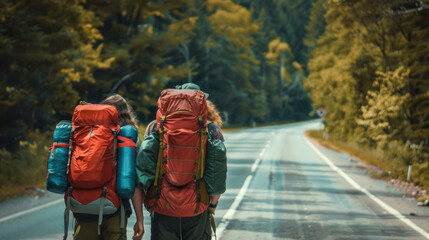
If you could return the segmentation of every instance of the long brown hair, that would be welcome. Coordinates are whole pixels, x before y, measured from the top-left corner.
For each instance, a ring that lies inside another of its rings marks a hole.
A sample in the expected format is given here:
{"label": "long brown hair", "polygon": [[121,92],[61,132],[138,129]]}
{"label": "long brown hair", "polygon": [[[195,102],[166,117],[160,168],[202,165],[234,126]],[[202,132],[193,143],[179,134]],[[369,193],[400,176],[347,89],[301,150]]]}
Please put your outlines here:
{"label": "long brown hair", "polygon": [[134,112],[132,108],[124,98],[118,94],[115,94],[110,96],[101,102],[101,104],[104,104],[111,105],[115,106],[119,114],[119,124],[120,126],[131,125],[136,128],[137,128],[137,120]]}
{"label": "long brown hair", "polygon": [[222,119],[219,114],[217,110],[215,105],[209,100],[206,100],[207,104],[207,112],[208,114],[207,119],[212,122],[219,126],[220,127],[222,127],[223,122]]}

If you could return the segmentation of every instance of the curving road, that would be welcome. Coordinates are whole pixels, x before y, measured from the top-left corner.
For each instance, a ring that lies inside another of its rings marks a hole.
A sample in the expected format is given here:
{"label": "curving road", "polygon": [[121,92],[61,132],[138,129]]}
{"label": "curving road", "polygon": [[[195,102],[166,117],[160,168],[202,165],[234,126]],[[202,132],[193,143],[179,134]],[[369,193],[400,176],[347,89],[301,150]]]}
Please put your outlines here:
{"label": "curving road", "polygon": [[[429,207],[418,207],[413,199],[405,197],[405,189],[390,184],[383,181],[372,180],[358,162],[352,161],[349,156],[323,148],[305,138],[303,134],[305,130],[319,128],[319,122],[314,121],[295,124],[251,129],[225,133],[226,144],[228,151],[228,169],[227,190],[221,199],[215,217],[217,224],[217,238],[223,240],[246,239],[403,239],[418,240],[429,239]],[[0,239],[61,239],[63,232],[63,208],[62,196],[47,193],[42,196],[22,198],[0,203]],[[145,223],[146,233],[143,239],[150,239],[150,218],[145,212]],[[129,240],[135,220],[134,214],[130,219],[127,227]]]}

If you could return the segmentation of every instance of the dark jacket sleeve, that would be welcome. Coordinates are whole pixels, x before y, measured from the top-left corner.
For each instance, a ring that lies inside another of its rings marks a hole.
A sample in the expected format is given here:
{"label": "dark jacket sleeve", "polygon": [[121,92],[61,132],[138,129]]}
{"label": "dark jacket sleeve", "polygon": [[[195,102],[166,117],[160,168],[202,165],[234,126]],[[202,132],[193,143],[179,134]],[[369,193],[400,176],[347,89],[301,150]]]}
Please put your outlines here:
{"label": "dark jacket sleeve", "polygon": [[212,122],[209,126],[209,133],[207,143],[206,168],[205,167],[204,177],[207,187],[207,192],[211,195],[219,195],[225,192],[226,188],[227,165],[227,161],[226,148],[223,142],[223,137],[221,129]]}
{"label": "dark jacket sleeve", "polygon": [[159,146],[159,136],[158,132],[154,131],[153,133],[145,137],[140,147],[136,160],[137,187],[141,188],[145,191],[147,191],[153,182],[155,175],[158,154]]}
{"label": "dark jacket sleeve", "polygon": [[151,134],[156,131],[157,124],[156,120],[151,121],[148,125],[147,125],[144,136],[145,136],[145,137],[150,135]]}

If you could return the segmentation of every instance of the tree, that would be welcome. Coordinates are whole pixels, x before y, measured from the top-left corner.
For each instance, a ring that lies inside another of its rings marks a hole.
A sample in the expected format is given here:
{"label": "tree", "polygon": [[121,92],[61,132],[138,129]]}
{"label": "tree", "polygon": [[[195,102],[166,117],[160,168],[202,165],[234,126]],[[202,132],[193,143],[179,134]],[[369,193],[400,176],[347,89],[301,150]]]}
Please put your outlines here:
{"label": "tree", "polygon": [[0,140],[2,145],[15,151],[18,147],[18,142],[29,129],[39,129],[43,131],[50,128],[55,121],[52,116],[63,116],[69,114],[79,99],[81,86],[94,83],[93,71],[98,68],[108,68],[113,58],[103,60],[100,55],[102,45],[96,46],[96,42],[103,38],[97,28],[101,24],[92,12],[83,8],[80,0],[66,1],[59,0],[33,1],[20,0],[18,1],[2,1],[0,5],[2,10],[0,14],[0,29],[2,33],[0,37],[0,68],[1,74],[0,89],[1,93],[0,108]]}
{"label": "tree", "polygon": [[385,149],[391,140],[400,140],[402,134],[409,132],[410,125],[407,118],[403,114],[407,103],[410,98],[408,87],[408,77],[410,72],[402,67],[401,67],[394,71],[385,73],[379,72],[377,78],[373,83],[373,89],[367,92],[367,105],[362,106],[362,119],[358,120],[358,124],[365,127],[367,136],[371,139],[373,143],[376,143]]}
{"label": "tree", "polygon": [[187,12],[194,2],[193,0],[165,1],[142,1],[128,0],[124,1],[88,0],[85,4],[86,8],[94,11],[96,16],[100,18],[104,25],[99,28],[104,37],[103,41],[105,46],[102,55],[116,58],[110,68],[96,72],[97,78],[101,80],[96,88],[87,96],[92,101],[97,101],[106,95],[116,92],[121,94],[128,99],[137,112],[140,119],[147,123],[153,118],[156,111],[156,101],[167,82],[173,79],[191,75],[195,64],[191,58],[184,63],[180,54],[181,46],[185,45],[190,36],[195,35],[194,30],[197,18],[193,16],[189,16]]}
{"label": "tree", "polygon": [[310,13],[309,22],[305,27],[307,31],[305,37],[303,41],[304,45],[307,47],[306,52],[303,52],[304,62],[308,62],[310,58],[310,53],[313,49],[317,47],[317,40],[323,33],[325,31],[326,21],[324,17],[326,10],[323,5],[327,0],[318,0],[312,4],[312,8]]}
{"label": "tree", "polygon": [[[292,64],[294,62],[306,69],[306,60],[304,60],[303,55],[307,50],[303,43],[303,39],[305,32],[304,26],[308,20],[309,12],[311,8],[309,1],[265,1],[259,0],[255,1],[241,0],[239,3],[251,10],[253,18],[261,25],[259,32],[255,36],[255,40],[256,44],[254,48],[255,55],[260,63],[258,83],[254,83],[264,89],[270,111],[269,118],[266,118],[266,122],[273,121],[296,120],[309,118],[308,114],[311,110],[311,104],[306,92],[302,88],[302,79],[304,74],[299,72]],[[287,42],[291,50],[291,56],[285,65],[285,69],[287,68],[287,74],[292,82],[286,86],[279,88],[281,82],[284,80],[279,73],[279,68],[267,62],[265,55],[268,51],[269,41],[280,37],[280,41]],[[287,114],[279,113],[287,110]],[[282,90],[281,97],[279,90]]]}
{"label": "tree", "polygon": [[280,101],[280,108],[278,113],[282,120],[286,114],[286,110],[284,104],[288,97],[284,94],[284,90],[287,85],[291,83],[290,74],[286,66],[289,61],[289,65],[291,65],[290,61],[293,57],[292,51],[287,43],[281,41],[279,37],[271,41],[268,46],[268,51],[265,56],[268,61],[268,63],[274,65],[278,66],[279,70],[279,74],[278,80],[279,78],[278,94]]}

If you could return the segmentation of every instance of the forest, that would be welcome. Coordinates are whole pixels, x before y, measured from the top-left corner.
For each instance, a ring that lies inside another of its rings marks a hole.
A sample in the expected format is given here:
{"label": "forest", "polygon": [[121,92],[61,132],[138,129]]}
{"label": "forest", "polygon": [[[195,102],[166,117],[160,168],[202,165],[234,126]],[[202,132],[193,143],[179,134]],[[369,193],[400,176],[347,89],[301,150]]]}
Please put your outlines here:
{"label": "forest", "polygon": [[0,2],[0,150],[0,182],[4,185],[22,184],[29,181],[42,181],[45,173],[44,164],[55,124],[64,119],[70,119],[74,107],[82,100],[96,104],[110,94],[117,93],[129,100],[143,126],[155,117],[157,99],[163,89],[190,82],[200,85],[220,111],[227,126],[251,126],[298,121],[316,118],[315,109],[323,107],[327,110],[325,131],[333,139],[353,143],[363,149],[375,149],[385,157],[385,167],[396,176],[403,177],[405,171],[394,166],[415,165],[417,183],[429,185],[429,126],[429,23],[428,2],[409,0],[146,0],[46,0],[40,1],[18,0],[5,0]]}
{"label": "forest", "polygon": [[333,0],[324,2],[321,9],[313,8],[309,27],[316,25],[323,19],[327,22],[325,30],[316,40],[307,65],[309,73],[304,80],[304,87],[308,90],[314,109],[322,105],[326,110],[326,130],[332,138],[345,142],[352,142],[361,151],[375,151],[379,157],[379,163],[391,177],[407,178],[407,166],[413,166],[413,181],[422,185],[429,186],[429,27],[429,4],[422,1],[386,1],[382,0],[338,1]]}

